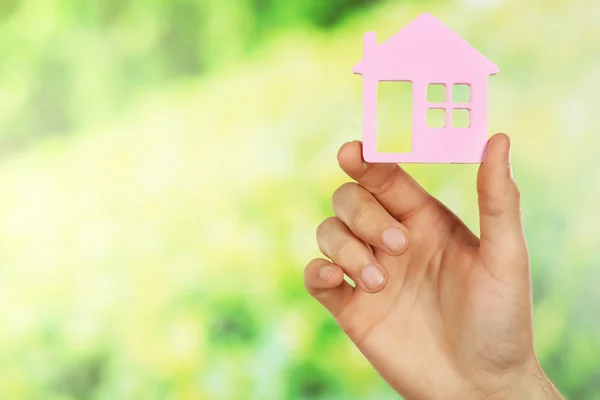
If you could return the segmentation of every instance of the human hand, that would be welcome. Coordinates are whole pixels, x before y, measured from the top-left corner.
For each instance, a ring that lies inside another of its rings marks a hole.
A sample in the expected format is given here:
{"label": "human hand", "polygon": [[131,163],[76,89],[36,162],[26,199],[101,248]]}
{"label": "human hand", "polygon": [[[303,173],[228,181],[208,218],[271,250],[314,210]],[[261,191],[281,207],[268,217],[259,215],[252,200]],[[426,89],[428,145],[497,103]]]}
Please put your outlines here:
{"label": "human hand", "polygon": [[[336,190],[332,200],[335,217],[327,218],[316,231],[319,248],[331,261],[316,259],[309,263],[305,271],[305,285],[310,294],[332,313],[340,326],[379,373],[394,389],[408,400],[467,399],[563,399],[539,366],[534,349],[533,339],[531,287],[528,252],[521,224],[519,192],[513,180],[509,161],[510,143],[507,135],[499,134],[489,140],[486,160],[480,167],[477,180],[480,216],[480,238],[473,234],[451,211],[430,195],[396,164],[371,164],[363,162],[360,142],[345,143],[338,154],[339,166],[357,183],[346,183]],[[355,282],[355,288],[343,279],[345,274]]]}

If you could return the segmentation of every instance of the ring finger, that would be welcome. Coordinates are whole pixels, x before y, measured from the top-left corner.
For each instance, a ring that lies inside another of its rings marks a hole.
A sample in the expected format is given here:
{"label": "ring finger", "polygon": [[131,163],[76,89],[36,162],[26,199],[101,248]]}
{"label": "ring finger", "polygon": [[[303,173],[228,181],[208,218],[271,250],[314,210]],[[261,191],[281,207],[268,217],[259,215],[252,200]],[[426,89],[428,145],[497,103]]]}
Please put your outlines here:
{"label": "ring finger", "polygon": [[344,223],[334,217],[326,219],[317,230],[317,242],[322,253],[343,269],[345,274],[351,278],[356,284],[360,288],[369,293],[375,293],[381,291],[387,283],[388,277],[387,271],[380,265],[374,255],[369,249],[366,244],[355,236]]}

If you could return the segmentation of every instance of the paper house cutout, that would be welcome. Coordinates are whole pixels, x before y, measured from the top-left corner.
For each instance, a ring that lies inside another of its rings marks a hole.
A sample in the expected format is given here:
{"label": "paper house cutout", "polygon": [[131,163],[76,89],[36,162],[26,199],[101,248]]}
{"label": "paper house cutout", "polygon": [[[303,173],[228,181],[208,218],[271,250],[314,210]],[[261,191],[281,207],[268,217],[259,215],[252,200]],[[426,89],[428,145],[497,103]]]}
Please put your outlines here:
{"label": "paper house cutout", "polygon": [[[488,138],[488,77],[499,72],[498,67],[432,15],[425,12],[384,43],[378,45],[375,33],[364,33],[364,57],[354,68],[353,72],[363,76],[363,158],[369,162],[410,163],[482,163]],[[412,118],[412,132],[398,132],[399,136],[412,133],[412,150],[408,153],[380,153],[377,149],[377,89],[379,81],[401,81],[412,82],[413,113]],[[445,86],[445,100],[438,103],[431,103],[426,96],[430,84],[441,84]],[[434,109],[445,114],[445,125],[441,127],[429,127],[427,123],[427,113]],[[453,102],[453,87],[460,84],[469,86],[470,97],[464,103]],[[452,115],[457,109],[469,114],[470,124],[466,127],[453,127]]]}

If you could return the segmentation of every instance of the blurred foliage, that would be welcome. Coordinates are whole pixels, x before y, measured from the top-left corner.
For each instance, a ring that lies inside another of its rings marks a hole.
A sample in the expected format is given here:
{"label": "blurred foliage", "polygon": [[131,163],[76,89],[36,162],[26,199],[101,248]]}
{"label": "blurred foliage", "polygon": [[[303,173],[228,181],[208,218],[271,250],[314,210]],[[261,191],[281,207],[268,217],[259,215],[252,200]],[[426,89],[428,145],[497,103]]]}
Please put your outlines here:
{"label": "blurred foliage", "polygon": [[[534,281],[536,341],[543,366],[568,398],[600,400],[600,270],[598,208],[600,188],[596,158],[600,71],[600,3],[594,0],[386,1],[130,0],[126,1],[9,0],[0,2],[0,55],[0,142],[4,157],[0,169],[0,266],[0,399],[208,399],[212,400],[397,399],[324,311],[304,292],[301,273],[305,263],[317,254],[313,229],[331,212],[330,193],[345,180],[334,159],[339,143],[361,137],[361,79],[351,74],[352,65],[362,56],[362,32],[375,29],[382,41],[422,11],[432,11],[499,65],[502,72],[490,80],[491,131],[508,131],[514,140],[513,163],[523,196],[524,219],[531,252]],[[409,171],[477,231],[475,166],[410,166]],[[396,120],[406,119],[407,111],[399,108]]]}
{"label": "blurred foliage", "polygon": [[95,123],[101,124],[135,99],[146,94],[155,87],[175,79],[194,76],[239,60],[250,53],[275,30],[301,25],[328,28],[354,9],[377,2],[373,0],[347,0],[287,2],[271,0],[94,0],[90,1],[68,0],[5,0],[0,3],[0,35],[4,38],[1,52],[0,79],[4,83],[0,117],[0,146],[5,154],[21,148],[42,135],[72,133]]}

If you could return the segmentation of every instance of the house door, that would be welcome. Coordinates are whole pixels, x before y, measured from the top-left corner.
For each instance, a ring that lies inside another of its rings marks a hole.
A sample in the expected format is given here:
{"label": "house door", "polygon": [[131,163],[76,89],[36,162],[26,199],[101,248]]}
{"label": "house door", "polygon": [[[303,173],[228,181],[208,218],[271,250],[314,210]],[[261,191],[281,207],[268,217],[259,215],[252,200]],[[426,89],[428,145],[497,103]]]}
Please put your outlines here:
{"label": "house door", "polygon": [[413,93],[412,82],[406,81],[379,81],[377,89],[377,150],[381,153],[407,153],[411,151],[412,145],[413,115]]}

